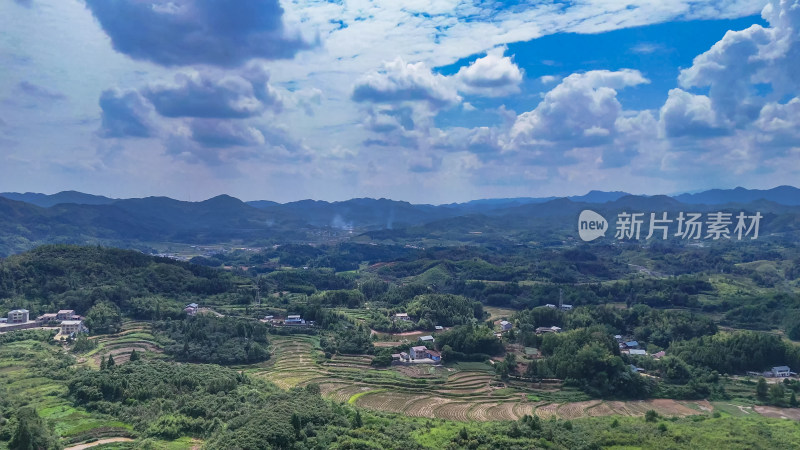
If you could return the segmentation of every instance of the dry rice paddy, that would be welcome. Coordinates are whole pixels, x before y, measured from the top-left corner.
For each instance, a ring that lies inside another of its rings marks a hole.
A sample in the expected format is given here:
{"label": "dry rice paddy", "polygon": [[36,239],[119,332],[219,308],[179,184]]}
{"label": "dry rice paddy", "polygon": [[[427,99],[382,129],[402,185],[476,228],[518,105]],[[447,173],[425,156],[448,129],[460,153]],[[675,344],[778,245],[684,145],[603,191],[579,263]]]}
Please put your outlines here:
{"label": "dry rice paddy", "polygon": [[[349,403],[368,409],[405,414],[409,416],[447,419],[461,421],[492,421],[515,420],[527,415],[536,415],[544,419],[555,417],[565,419],[608,415],[641,416],[651,409],[664,416],[682,416],[702,413],[704,406],[711,406],[706,402],[682,402],[664,399],[644,401],[610,401],[596,400],[564,403],[529,400],[518,384],[500,390],[490,385],[495,381],[492,373],[468,370],[446,372],[442,369],[421,372],[374,368],[370,366],[372,357],[361,355],[337,355],[329,359],[323,357],[316,338],[308,336],[277,336],[272,339],[273,356],[270,361],[247,370],[250,374],[270,380],[284,389],[316,383],[324,396],[338,402]],[[533,390],[530,386],[527,391],[547,393],[551,390]]]}

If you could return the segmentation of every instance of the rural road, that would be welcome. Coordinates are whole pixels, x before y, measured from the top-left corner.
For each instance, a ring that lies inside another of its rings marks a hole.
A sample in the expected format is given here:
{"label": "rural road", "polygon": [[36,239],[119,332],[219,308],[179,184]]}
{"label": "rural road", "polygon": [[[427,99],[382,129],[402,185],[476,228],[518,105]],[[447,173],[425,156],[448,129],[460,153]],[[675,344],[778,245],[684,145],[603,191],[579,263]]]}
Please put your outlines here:
{"label": "rural road", "polygon": [[90,443],[82,444],[70,447],[65,448],[65,450],[82,450],[97,446],[104,444],[112,443],[117,442],[132,442],[133,439],[121,437],[115,438],[109,438],[96,441]]}

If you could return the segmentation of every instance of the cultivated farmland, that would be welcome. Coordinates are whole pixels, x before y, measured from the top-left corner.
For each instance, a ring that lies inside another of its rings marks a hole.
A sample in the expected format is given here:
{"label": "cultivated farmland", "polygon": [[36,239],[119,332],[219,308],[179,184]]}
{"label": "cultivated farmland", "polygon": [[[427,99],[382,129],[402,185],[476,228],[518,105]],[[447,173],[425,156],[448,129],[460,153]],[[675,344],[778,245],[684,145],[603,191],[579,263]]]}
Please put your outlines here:
{"label": "cultivated farmland", "polygon": [[[336,355],[327,360],[319,348],[318,338],[312,336],[297,335],[271,337],[272,359],[266,363],[250,366],[246,370],[249,374],[266,379],[285,389],[314,383],[318,385],[322,394],[334,401],[351,404],[378,411],[401,413],[410,416],[448,419],[462,421],[483,421],[516,420],[525,415],[536,415],[544,419],[555,417],[563,419],[574,419],[583,417],[616,415],[627,416],[642,416],[651,409],[664,416],[686,416],[700,413],[703,402],[683,402],[672,400],[632,401],[610,401],[596,400],[568,401],[569,393],[554,390],[549,386],[539,390],[516,383],[511,386],[498,386],[489,366],[473,363],[432,370],[430,366],[392,369],[377,369],[370,366],[371,357],[363,355]],[[541,400],[531,401],[528,395],[534,393]]]}

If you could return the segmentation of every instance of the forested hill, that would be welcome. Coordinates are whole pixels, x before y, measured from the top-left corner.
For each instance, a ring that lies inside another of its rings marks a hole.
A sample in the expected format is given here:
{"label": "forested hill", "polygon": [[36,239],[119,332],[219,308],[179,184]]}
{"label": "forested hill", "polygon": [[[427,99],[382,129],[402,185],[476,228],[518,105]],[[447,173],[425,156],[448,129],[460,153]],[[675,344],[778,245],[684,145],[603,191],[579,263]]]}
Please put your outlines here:
{"label": "forested hill", "polygon": [[717,191],[691,196],[636,196],[618,192],[592,192],[584,196],[540,199],[533,198],[488,200],[435,206],[382,199],[363,198],[337,202],[307,200],[282,204],[266,201],[246,202],[224,195],[198,202],[189,202],[163,197],[117,200],[77,193],[63,193],[46,196],[31,194],[0,194],[0,256],[22,252],[42,244],[62,243],[77,244],[98,244],[126,248],[147,249],[152,243],[171,242],[191,244],[237,243],[248,246],[265,247],[274,244],[318,242],[322,243],[358,237],[368,240],[387,240],[403,244],[422,239],[438,239],[463,243],[515,244],[533,241],[557,243],[570,236],[574,237],[578,214],[585,209],[592,209],[610,218],[621,212],[711,212],[716,211],[762,213],[762,235],[777,235],[795,239],[800,228],[800,206],[793,200],[800,197],[800,190],[785,186],[767,191]]}
{"label": "forested hill", "polygon": [[31,316],[63,309],[72,309],[84,316],[92,306],[102,303],[109,303],[118,309],[134,317],[151,318],[154,309],[158,308],[163,318],[172,315],[180,316],[182,307],[199,296],[237,297],[241,295],[235,287],[243,281],[228,272],[163,258],[149,256],[136,251],[96,247],[83,247],[64,245],[47,245],[22,254],[12,256],[0,261],[0,314],[17,307],[31,310]]}

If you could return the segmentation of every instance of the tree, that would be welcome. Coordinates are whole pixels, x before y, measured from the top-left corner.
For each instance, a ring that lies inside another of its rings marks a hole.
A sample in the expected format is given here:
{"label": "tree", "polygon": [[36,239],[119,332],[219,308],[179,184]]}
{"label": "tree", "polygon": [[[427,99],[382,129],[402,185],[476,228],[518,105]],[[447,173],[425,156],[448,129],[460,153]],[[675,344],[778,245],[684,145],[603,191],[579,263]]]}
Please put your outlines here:
{"label": "tree", "polygon": [[115,360],[114,360],[112,355],[109,355],[108,358],[107,364],[107,368],[110,369],[114,367],[115,365]]}
{"label": "tree", "polygon": [[53,430],[49,427],[33,408],[29,407],[23,407],[18,410],[17,415],[18,424],[9,443],[9,448],[21,450],[42,450],[61,449]]}
{"label": "tree", "polygon": [[794,391],[792,391],[791,396],[789,402],[789,406],[793,408],[797,408],[799,405],[798,406],[798,401],[796,397],[796,395]]}
{"label": "tree", "polygon": [[107,369],[108,368],[107,359],[101,357],[100,364],[100,370],[103,371]]}
{"label": "tree", "polygon": [[363,427],[363,420],[359,410],[357,410],[352,423],[353,428],[359,428]]}
{"label": "tree", "polygon": [[135,349],[134,348],[131,352],[129,360],[131,362],[138,361],[140,358],[139,354],[137,353]]}
{"label": "tree", "polygon": [[648,422],[656,422],[659,416],[657,412],[654,410],[647,410],[645,414],[645,421]]}
{"label": "tree", "polygon": [[769,403],[778,406],[784,406],[785,402],[785,390],[782,384],[776,383],[770,387],[768,392],[769,398]]}
{"label": "tree", "polygon": [[299,435],[302,425],[302,423],[300,417],[296,413],[292,413],[291,419],[291,423],[293,427],[296,436],[300,436]]}
{"label": "tree", "polygon": [[86,315],[86,325],[91,332],[96,334],[115,333],[121,328],[121,316],[119,308],[114,304],[107,301],[101,301],[90,308]]}
{"label": "tree", "polygon": [[97,347],[97,341],[92,339],[88,339],[85,335],[81,334],[75,339],[72,351],[78,353],[83,353],[93,349]]}
{"label": "tree", "polygon": [[758,381],[756,387],[756,394],[759,399],[766,399],[768,392],[768,386],[766,381],[765,378],[761,377]]}

